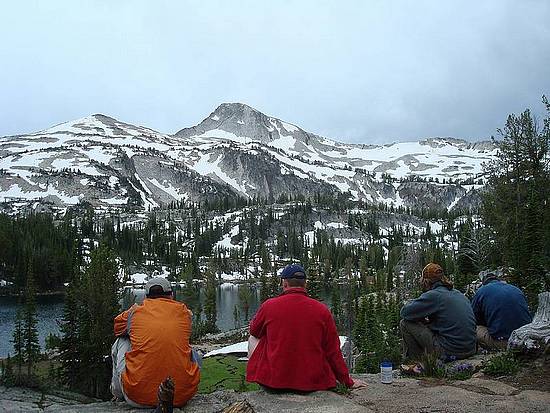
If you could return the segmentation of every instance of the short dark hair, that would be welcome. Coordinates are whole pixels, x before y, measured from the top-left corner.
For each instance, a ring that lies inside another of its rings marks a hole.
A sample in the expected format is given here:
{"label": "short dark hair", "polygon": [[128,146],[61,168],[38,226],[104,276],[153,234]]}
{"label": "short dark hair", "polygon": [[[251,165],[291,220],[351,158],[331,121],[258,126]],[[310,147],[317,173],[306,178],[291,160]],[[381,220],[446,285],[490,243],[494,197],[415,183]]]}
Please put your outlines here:
{"label": "short dark hair", "polygon": [[285,281],[287,281],[288,285],[291,287],[305,287],[306,281],[306,279],[302,278],[286,278]]}
{"label": "short dark hair", "polygon": [[171,291],[167,292],[164,291],[162,286],[157,285],[153,285],[149,290],[149,293],[145,295],[148,298],[154,298],[169,297],[173,294],[172,293]]}

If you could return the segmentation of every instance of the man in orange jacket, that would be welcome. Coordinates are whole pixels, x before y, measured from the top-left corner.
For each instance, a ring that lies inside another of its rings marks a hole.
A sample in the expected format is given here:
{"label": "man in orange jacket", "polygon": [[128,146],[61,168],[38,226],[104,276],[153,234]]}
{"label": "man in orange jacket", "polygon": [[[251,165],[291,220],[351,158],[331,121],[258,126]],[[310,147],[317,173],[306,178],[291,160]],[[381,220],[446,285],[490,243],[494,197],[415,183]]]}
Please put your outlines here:
{"label": "man in orange jacket", "polygon": [[200,359],[189,344],[192,314],[184,304],[173,299],[170,283],[165,278],[152,278],[145,286],[146,297],[141,305],[135,305],[117,316],[114,320],[114,332],[117,338],[112,348],[113,372],[111,390],[116,399],[123,400],[135,407],[148,407],[157,405],[157,398],[162,399],[162,390],[173,389],[173,405],[182,406],[196,393],[200,377]]}

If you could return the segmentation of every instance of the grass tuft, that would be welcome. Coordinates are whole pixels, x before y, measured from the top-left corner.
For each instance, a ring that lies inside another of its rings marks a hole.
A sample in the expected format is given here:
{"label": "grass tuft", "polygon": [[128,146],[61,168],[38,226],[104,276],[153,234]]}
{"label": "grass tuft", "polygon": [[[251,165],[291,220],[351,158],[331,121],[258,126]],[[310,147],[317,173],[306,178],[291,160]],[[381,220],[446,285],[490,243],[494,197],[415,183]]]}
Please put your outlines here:
{"label": "grass tuft", "polygon": [[489,360],[484,370],[485,373],[492,376],[503,376],[514,375],[519,371],[520,367],[520,363],[515,357],[514,353],[510,352],[504,352],[493,357]]}

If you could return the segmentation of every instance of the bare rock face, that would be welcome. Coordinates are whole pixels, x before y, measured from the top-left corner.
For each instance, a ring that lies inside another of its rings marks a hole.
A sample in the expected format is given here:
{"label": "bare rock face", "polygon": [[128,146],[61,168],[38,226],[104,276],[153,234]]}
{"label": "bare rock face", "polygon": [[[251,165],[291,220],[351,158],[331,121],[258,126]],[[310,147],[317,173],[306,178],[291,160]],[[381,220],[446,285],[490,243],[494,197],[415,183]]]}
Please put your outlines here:
{"label": "bare rock face", "polygon": [[547,412],[550,399],[550,393],[530,390],[521,391],[504,383],[494,380],[474,378],[468,380],[451,382],[442,385],[432,382],[426,382],[409,378],[401,378],[396,380],[390,385],[381,384],[375,375],[366,375],[365,380],[369,383],[366,388],[352,392],[352,400],[379,413],[402,412],[408,413],[419,412],[438,412],[459,413],[474,412],[495,413],[520,412],[524,413]]}
{"label": "bare rock face", "polygon": [[[221,412],[225,409],[241,407],[247,412],[281,413],[286,412],[317,413],[388,413],[401,412],[405,413],[430,412],[467,413],[473,412],[496,413],[547,413],[550,405],[550,392],[531,390],[522,391],[506,383],[481,377],[472,378],[468,380],[442,383],[418,380],[410,378],[395,378],[392,384],[380,384],[379,374],[355,375],[353,376],[367,382],[366,388],[352,390],[347,396],[328,391],[324,391],[307,394],[273,394],[262,391],[239,393],[232,391],[220,391],[205,395],[197,395],[183,408],[173,410],[179,413],[210,413]],[[97,413],[101,412],[112,413],[122,412],[141,413],[147,410],[132,408],[121,402],[95,402],[84,404],[69,397],[45,395],[29,390],[16,388],[8,389],[0,387],[0,412]]]}
{"label": "bare rock face", "polygon": [[[332,392],[317,392],[306,395],[292,394],[270,394],[262,391],[245,393],[238,393],[231,391],[221,391],[206,395],[197,395],[184,407],[180,409],[174,409],[174,412],[197,413],[211,413],[220,412],[229,407],[238,403],[243,406],[248,406],[248,412],[277,412],[328,413],[332,412],[361,413],[368,413],[372,411],[356,403],[350,399]],[[99,402],[84,404],[71,400],[62,399],[56,396],[44,395],[27,389],[7,389],[0,387],[0,413],[25,412],[71,413],[97,413],[101,412],[110,413],[122,412],[141,413],[147,410],[133,408],[122,402]]]}

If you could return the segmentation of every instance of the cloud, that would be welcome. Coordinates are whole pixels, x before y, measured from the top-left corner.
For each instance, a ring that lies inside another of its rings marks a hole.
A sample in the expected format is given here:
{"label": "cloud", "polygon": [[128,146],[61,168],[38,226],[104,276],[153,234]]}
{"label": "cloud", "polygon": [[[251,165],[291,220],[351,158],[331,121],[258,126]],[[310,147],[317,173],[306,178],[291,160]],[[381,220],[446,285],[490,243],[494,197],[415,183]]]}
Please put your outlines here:
{"label": "cloud", "polygon": [[546,73],[550,60],[550,2],[540,1],[391,1],[344,1],[340,2],[302,1],[257,2],[253,1],[154,1],[128,1],[50,2],[13,2],[3,6],[4,24],[0,25],[0,34],[5,41],[0,53],[2,82],[0,88],[0,135],[28,132],[97,112],[169,133],[199,122],[221,102],[239,101],[323,135],[350,142],[384,142],[430,136],[452,136],[473,139],[487,138],[503,125],[507,115],[530,107],[539,111],[541,94],[550,94],[550,79]]}

